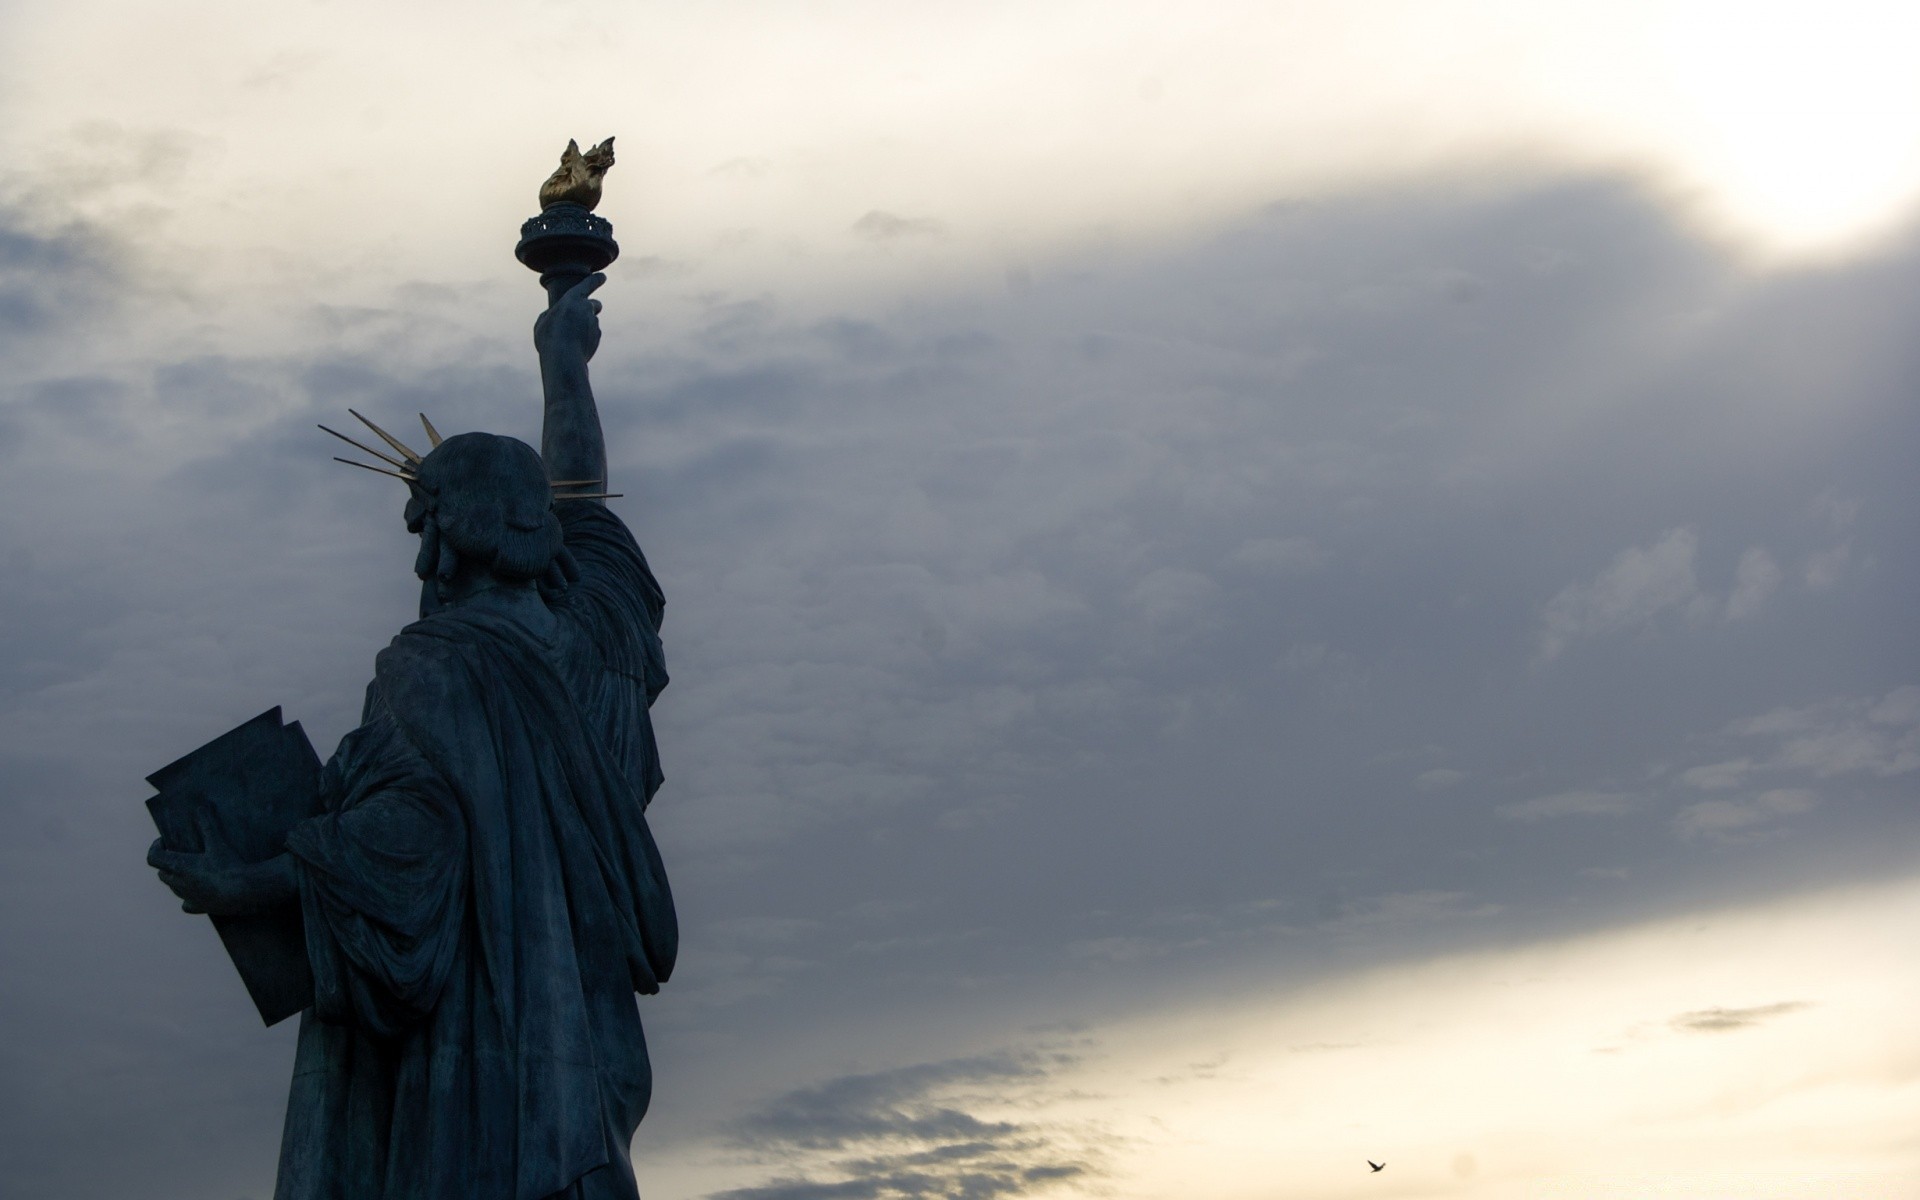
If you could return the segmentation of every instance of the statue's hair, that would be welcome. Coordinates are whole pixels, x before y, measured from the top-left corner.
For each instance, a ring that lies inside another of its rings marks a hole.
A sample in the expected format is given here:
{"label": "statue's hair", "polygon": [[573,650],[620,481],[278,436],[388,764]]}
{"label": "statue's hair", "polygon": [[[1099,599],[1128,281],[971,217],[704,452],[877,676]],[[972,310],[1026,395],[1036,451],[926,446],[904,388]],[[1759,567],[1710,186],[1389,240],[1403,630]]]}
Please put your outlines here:
{"label": "statue's hair", "polygon": [[475,563],[499,578],[513,581],[536,580],[557,590],[578,573],[565,549],[561,525],[551,510],[552,492],[542,461],[531,447],[511,437],[475,432],[447,437],[419,463],[406,510],[407,528],[423,537],[415,572],[422,579],[436,578],[442,587],[450,583],[461,562]]}

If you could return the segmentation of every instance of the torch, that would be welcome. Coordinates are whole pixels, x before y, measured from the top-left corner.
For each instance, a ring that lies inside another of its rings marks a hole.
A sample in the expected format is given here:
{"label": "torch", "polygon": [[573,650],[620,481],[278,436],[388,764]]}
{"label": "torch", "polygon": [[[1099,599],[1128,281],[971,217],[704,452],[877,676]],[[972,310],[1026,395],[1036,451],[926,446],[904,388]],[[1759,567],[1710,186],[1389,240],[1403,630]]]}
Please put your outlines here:
{"label": "torch", "polygon": [[523,223],[515,254],[522,263],[539,274],[539,281],[548,293],[550,307],[589,274],[602,270],[618,257],[619,249],[610,222],[592,213],[601,196],[603,175],[615,163],[611,136],[583,154],[571,139],[556,170],[540,188],[541,213]]}

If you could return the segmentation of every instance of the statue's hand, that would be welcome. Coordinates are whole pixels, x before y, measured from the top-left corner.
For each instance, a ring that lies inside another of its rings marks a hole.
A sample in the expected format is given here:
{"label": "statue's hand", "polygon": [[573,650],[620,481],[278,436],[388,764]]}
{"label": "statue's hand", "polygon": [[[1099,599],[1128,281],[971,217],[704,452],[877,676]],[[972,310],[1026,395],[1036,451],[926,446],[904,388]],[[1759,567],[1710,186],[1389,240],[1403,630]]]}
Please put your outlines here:
{"label": "statue's hand", "polygon": [[555,355],[578,355],[582,362],[591,360],[600,342],[601,334],[598,318],[602,302],[591,298],[592,293],[607,280],[604,273],[593,273],[564,293],[558,301],[535,319],[534,332],[535,347],[544,361]]}
{"label": "statue's hand", "polygon": [[258,864],[245,864],[216,852],[192,853],[166,849],[157,838],[146,857],[161,879],[181,900],[184,912],[214,915],[241,915],[262,911],[292,897],[290,866],[280,859]]}

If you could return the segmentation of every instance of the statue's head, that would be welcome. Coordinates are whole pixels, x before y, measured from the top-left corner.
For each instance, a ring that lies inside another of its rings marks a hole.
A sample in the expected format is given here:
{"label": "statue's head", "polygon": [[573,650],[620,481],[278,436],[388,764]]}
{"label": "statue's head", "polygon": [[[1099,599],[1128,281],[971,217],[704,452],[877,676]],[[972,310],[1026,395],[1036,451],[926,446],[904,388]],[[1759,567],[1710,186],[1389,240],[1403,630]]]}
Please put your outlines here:
{"label": "statue's head", "polygon": [[571,564],[565,552],[561,526],[552,511],[552,491],[543,463],[533,448],[514,438],[474,431],[446,438],[415,466],[405,516],[408,530],[422,538],[414,572],[445,602],[457,578],[485,575],[501,583],[520,584],[536,581],[555,589],[564,588]]}
{"label": "statue's head", "polygon": [[[400,479],[408,485],[410,497],[404,513],[408,529],[422,538],[414,570],[423,582],[422,615],[456,601],[458,591],[478,585],[537,585],[551,599],[579,575],[551,506],[557,496],[538,455],[528,445],[513,438],[478,432],[443,439],[423,413],[419,419],[433,449],[423,456],[356,411],[350,411],[400,458],[323,425],[319,428],[395,469],[336,457],[336,461]],[[564,498],[601,499],[605,494],[575,491]],[[601,481],[561,481],[571,488]]]}

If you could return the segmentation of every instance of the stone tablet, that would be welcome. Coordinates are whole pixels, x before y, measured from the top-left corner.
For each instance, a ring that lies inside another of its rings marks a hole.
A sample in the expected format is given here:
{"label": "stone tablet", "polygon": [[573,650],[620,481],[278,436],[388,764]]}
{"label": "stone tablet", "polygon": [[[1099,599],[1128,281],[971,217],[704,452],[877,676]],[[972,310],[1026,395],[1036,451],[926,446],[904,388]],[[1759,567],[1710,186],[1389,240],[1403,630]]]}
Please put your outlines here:
{"label": "stone tablet", "polygon": [[[243,863],[261,863],[280,853],[293,826],[315,813],[321,765],[299,724],[283,725],[280,708],[276,706],[146,777],[158,792],[146,804],[167,848],[200,854],[216,848]],[[289,908],[255,915],[214,915],[210,918],[264,1022],[271,1026],[312,1004],[313,984],[299,910]]]}

